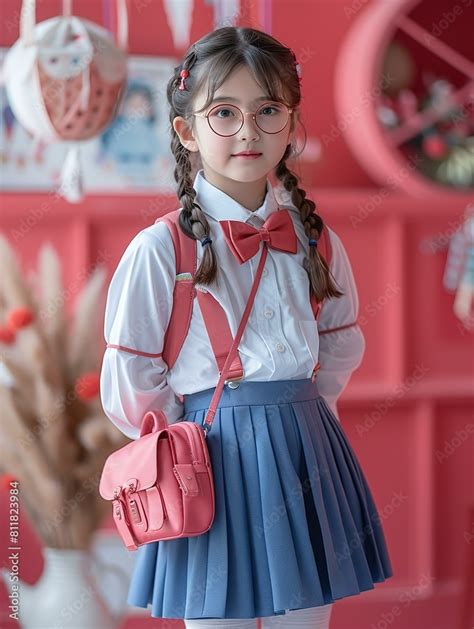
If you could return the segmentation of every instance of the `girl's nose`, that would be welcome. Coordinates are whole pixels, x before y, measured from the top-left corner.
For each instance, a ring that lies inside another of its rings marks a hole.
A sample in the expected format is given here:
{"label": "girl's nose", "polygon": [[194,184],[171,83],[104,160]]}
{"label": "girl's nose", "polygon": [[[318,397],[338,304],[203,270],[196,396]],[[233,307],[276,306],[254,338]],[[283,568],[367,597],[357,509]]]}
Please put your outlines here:
{"label": "girl's nose", "polygon": [[260,131],[253,118],[254,114],[248,113],[244,114],[244,122],[238,134],[239,137],[244,140],[253,139],[258,139],[260,136]]}

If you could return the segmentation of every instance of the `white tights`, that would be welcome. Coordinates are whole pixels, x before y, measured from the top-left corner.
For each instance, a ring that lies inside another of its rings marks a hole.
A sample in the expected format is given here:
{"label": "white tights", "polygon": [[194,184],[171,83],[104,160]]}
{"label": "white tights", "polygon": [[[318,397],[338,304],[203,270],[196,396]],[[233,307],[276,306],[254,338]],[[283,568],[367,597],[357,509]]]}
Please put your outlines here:
{"label": "white tights", "polygon": [[328,629],[333,603],[321,606],[290,611],[283,615],[278,615],[261,618],[259,626],[256,619],[184,619],[186,629],[225,629],[233,627],[240,629],[257,629],[258,626],[262,629],[274,629],[278,628],[293,629]]}

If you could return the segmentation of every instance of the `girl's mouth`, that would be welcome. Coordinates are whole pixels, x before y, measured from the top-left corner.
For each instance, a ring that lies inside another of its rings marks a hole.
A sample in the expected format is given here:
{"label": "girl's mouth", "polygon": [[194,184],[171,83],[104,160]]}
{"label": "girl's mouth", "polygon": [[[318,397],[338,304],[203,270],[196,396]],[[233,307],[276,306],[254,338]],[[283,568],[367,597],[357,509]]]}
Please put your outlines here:
{"label": "girl's mouth", "polygon": [[250,160],[255,159],[261,156],[263,154],[259,153],[256,153],[258,154],[241,154],[233,155],[234,157],[239,158],[245,160]]}

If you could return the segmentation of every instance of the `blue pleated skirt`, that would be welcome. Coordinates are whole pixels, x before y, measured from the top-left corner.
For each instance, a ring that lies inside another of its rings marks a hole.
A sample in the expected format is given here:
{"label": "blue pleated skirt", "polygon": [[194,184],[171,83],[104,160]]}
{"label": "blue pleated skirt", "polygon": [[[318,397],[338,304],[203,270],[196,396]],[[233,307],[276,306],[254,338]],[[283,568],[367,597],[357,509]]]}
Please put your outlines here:
{"label": "blue pleated skirt", "polygon": [[[367,481],[342,427],[311,379],[261,382],[242,380],[234,390],[225,385],[207,440],[214,478],[216,509],[214,522],[207,532],[198,536],[151,543],[138,547],[127,602],[131,606],[151,607],[151,616],[162,618],[254,618],[284,614],[289,610],[325,605],[338,599],[370,590],[393,574],[382,527]],[[184,421],[203,422],[215,388],[184,396]]]}

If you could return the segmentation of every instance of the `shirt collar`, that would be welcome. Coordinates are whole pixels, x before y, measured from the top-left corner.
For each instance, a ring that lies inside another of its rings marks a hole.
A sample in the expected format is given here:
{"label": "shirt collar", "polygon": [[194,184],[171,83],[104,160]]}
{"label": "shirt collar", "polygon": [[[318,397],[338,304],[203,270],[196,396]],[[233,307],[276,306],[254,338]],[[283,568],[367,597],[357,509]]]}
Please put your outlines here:
{"label": "shirt collar", "polygon": [[200,169],[196,175],[194,183],[194,188],[196,192],[196,201],[205,213],[216,221],[225,220],[235,220],[247,222],[257,215],[264,222],[272,213],[280,208],[273,187],[267,178],[267,190],[265,198],[261,206],[257,210],[252,211],[244,207],[228,195],[212,184],[205,178],[203,169]]}

